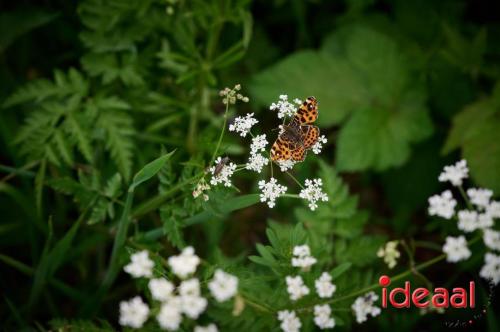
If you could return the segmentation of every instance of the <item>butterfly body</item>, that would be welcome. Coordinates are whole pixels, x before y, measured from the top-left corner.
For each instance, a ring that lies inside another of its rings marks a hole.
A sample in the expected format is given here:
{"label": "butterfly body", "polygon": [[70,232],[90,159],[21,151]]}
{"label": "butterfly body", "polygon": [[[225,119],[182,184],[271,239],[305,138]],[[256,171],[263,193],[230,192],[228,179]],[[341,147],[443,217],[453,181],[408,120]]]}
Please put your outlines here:
{"label": "butterfly body", "polygon": [[310,125],[318,118],[317,102],[314,97],[308,97],[299,108],[290,122],[282,127],[284,128],[271,148],[271,159],[274,161],[285,161],[291,159],[295,161],[304,161],[307,150],[309,149],[318,141],[320,132],[318,126]]}
{"label": "butterfly body", "polygon": [[224,167],[229,161],[230,159],[227,157],[225,157],[221,159],[219,163],[216,164],[214,171],[214,173],[213,173],[215,177],[219,175]]}

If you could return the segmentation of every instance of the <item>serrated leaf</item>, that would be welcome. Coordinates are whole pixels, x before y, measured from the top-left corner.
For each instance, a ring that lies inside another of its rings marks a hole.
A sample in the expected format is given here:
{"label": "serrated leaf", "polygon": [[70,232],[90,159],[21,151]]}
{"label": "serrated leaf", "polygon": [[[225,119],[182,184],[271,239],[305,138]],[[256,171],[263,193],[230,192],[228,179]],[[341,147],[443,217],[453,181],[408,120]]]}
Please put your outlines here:
{"label": "serrated leaf", "polygon": [[413,108],[402,109],[397,112],[381,109],[366,109],[355,112],[339,133],[337,152],[337,166],[340,171],[360,171],[372,168],[379,171],[385,170],[391,167],[402,165],[408,158],[410,154],[410,143],[417,142],[429,136],[432,132],[432,123],[425,108]]}
{"label": "serrated leaf", "polygon": [[322,52],[314,51],[301,51],[293,54],[273,66],[254,76],[250,86],[250,90],[252,95],[258,103],[268,106],[278,98],[284,92],[289,95],[290,99],[296,98],[303,99],[313,94],[319,101],[319,114],[318,123],[322,126],[328,126],[338,123],[361,102],[362,97],[359,93],[362,88],[360,81],[351,68],[344,60],[336,58]]}
{"label": "serrated leaf", "polygon": [[105,195],[111,198],[114,198],[118,196],[121,188],[122,182],[122,178],[120,174],[121,173],[115,173],[108,181],[103,191]]}
{"label": "serrated leaf", "polygon": [[461,112],[457,114],[453,120],[453,125],[446,142],[443,151],[447,153],[459,147],[462,149],[462,157],[467,160],[471,175],[477,182],[480,186],[492,189],[495,192],[500,192],[500,174],[498,171],[500,168],[500,145],[495,143],[500,141],[500,84],[498,84],[490,98],[478,101],[468,106]]}

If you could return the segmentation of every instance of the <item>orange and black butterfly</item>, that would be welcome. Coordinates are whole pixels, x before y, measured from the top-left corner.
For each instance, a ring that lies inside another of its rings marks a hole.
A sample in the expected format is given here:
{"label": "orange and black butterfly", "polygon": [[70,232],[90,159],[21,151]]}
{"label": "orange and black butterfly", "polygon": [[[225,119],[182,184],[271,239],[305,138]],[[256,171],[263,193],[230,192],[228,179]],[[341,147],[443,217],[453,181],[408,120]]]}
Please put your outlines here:
{"label": "orange and black butterfly", "polygon": [[321,132],[317,126],[311,124],[316,121],[318,116],[317,101],[315,97],[308,97],[300,106],[293,118],[289,123],[283,126],[283,129],[274,143],[271,149],[271,159],[274,161],[284,161],[292,159],[294,161],[304,161],[307,150],[312,148],[312,147],[318,140]]}

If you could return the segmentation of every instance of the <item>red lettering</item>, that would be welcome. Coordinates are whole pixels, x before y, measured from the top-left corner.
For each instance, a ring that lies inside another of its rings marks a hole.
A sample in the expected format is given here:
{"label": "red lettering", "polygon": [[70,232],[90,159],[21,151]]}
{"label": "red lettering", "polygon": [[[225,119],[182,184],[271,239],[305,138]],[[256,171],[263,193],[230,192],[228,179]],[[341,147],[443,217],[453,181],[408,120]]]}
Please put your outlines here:
{"label": "red lettering", "polygon": [[[457,308],[466,308],[467,304],[467,294],[464,288],[454,288],[453,290],[453,294],[450,299],[450,303],[452,307]],[[460,302],[457,301],[459,300]]]}
{"label": "red lettering", "polygon": [[419,308],[427,307],[429,305],[430,301],[428,300],[424,302],[420,302],[420,300],[424,299],[428,296],[430,292],[425,288],[417,288],[412,294],[412,301],[415,306]]}
{"label": "red lettering", "polygon": [[[390,301],[393,307],[398,308],[402,308],[404,307],[409,308],[410,306],[410,282],[406,280],[405,284],[405,288],[394,288],[390,293]],[[396,302],[395,296],[399,293],[400,293],[404,295],[404,301],[400,303]]]}
{"label": "red lettering", "polygon": [[[449,306],[449,295],[448,291],[444,288],[436,288],[434,294],[432,298],[432,302],[435,308],[448,308]],[[442,301],[438,301],[438,299],[440,300]]]}
{"label": "red lettering", "polygon": [[475,308],[475,282],[473,281],[472,280],[469,284],[469,303],[469,307],[471,308]]}

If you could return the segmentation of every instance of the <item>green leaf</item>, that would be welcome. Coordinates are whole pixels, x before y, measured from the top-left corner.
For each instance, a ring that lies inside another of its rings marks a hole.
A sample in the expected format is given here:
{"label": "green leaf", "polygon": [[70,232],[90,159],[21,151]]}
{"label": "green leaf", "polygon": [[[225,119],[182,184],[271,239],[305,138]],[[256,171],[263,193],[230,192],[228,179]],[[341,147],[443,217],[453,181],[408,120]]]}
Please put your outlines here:
{"label": "green leaf", "polygon": [[276,101],[278,96],[286,92],[292,101],[295,98],[304,99],[309,96],[315,96],[319,102],[319,116],[318,121],[321,126],[329,126],[341,122],[349,112],[356,108],[362,101],[363,95],[358,92],[363,89],[359,79],[345,60],[336,58],[322,52],[314,51],[301,51],[295,53],[276,64],[254,76],[250,86],[251,95],[259,103],[267,106]]}
{"label": "green leaf", "polygon": [[131,186],[132,190],[139,185],[157,174],[175,152],[175,150],[168,153],[163,156],[156,159],[147,164],[140,170],[135,175],[132,182]]}
{"label": "green leaf", "polygon": [[421,141],[432,133],[432,124],[420,98],[414,98],[414,104],[408,103],[406,107],[397,111],[392,111],[385,109],[363,109],[353,114],[341,131],[338,139],[337,158],[337,168],[342,171],[360,171],[372,168],[379,171],[404,164],[410,155],[410,143]]}
{"label": "green leaf", "polygon": [[14,41],[20,36],[40,26],[47,24],[56,18],[60,14],[37,9],[24,9],[26,8],[9,11],[3,11],[0,15],[0,31],[3,31],[0,35],[0,54]]}
{"label": "green leaf", "polygon": [[122,183],[122,178],[120,174],[119,173],[115,173],[108,181],[103,191],[105,195],[111,198],[115,198],[119,195]]}
{"label": "green leaf", "polygon": [[491,97],[476,102],[466,107],[454,117],[453,124],[442,152],[448,153],[460,146],[462,153],[462,157],[467,160],[472,177],[480,186],[492,189],[495,192],[500,192],[500,156],[500,145],[494,142],[500,142],[500,82],[496,87]]}
{"label": "green leaf", "polygon": [[[260,201],[258,194],[248,194],[229,199],[226,203],[222,204],[220,207],[220,212],[224,214],[250,206],[255,204]],[[204,211],[189,218],[185,221],[185,225],[188,226],[208,221],[215,216],[211,211]]]}
{"label": "green leaf", "polygon": [[99,117],[98,123],[104,130],[106,134],[106,148],[110,151],[112,158],[115,162],[124,178],[129,180],[132,166],[132,151],[134,147],[132,136],[134,132],[134,129],[131,117],[123,112],[111,111],[104,111]]}
{"label": "green leaf", "polygon": [[341,264],[333,269],[332,270],[330,273],[332,280],[334,280],[339,277],[350,269],[352,265],[353,264],[349,262],[345,262]]}

